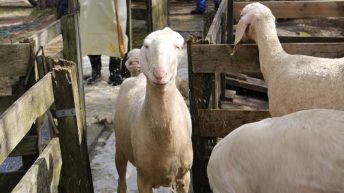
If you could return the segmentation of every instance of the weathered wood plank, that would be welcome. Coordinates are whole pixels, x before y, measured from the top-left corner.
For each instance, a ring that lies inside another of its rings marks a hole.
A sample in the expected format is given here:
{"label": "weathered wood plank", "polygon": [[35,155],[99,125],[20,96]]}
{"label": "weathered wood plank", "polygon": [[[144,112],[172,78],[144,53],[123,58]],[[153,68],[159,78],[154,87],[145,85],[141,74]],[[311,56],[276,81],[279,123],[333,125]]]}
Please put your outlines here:
{"label": "weathered wood plank", "polygon": [[131,0],[127,0],[126,3],[127,1],[127,18],[126,33],[128,37],[128,50],[131,50],[132,48],[132,41],[133,43],[132,36],[133,38],[132,33],[132,17],[131,4]]}
{"label": "weathered wood plank", "polygon": [[198,111],[200,130],[200,135],[203,137],[223,137],[225,136],[238,127],[244,124],[253,122],[261,120],[270,117],[270,114],[268,110],[219,110],[199,109]]}
{"label": "weathered wood plank", "polygon": [[[84,91],[83,84],[83,76],[81,50],[80,38],[79,27],[78,15],[76,14],[70,14],[72,15],[67,15],[63,17],[62,18],[62,25],[63,47],[63,51],[64,59],[74,62],[77,66],[77,83],[79,95],[79,100],[81,105],[79,107],[82,114],[81,118],[83,119],[82,122],[85,126],[86,125],[85,110]],[[68,0],[71,1],[75,1],[73,0]]]}
{"label": "weathered wood plank", "polygon": [[58,187],[60,179],[61,169],[62,163],[60,145],[58,138],[53,138],[49,143],[42,153],[13,190],[12,193],[21,193],[25,192],[36,193],[44,193],[42,192],[57,193],[58,191]]}
{"label": "weathered wood plank", "polygon": [[242,80],[235,78],[229,77],[227,76],[225,80],[226,80],[226,84],[233,86],[242,88],[258,92],[263,93],[267,93],[267,86],[265,82],[261,80],[253,78],[251,78],[247,77],[246,80]]}
{"label": "weathered wood plank", "polygon": [[[334,0],[328,1],[322,1],[266,1],[260,2],[270,8],[272,12],[276,18],[308,18],[313,17],[317,18],[322,17],[344,17],[344,1],[338,1]],[[251,2],[234,2],[234,18],[238,19],[241,11],[245,5]]]}
{"label": "weathered wood plank", "polygon": [[36,119],[38,117],[44,114],[54,102],[52,87],[51,74],[47,74],[43,79],[38,82],[26,92],[10,107],[0,116],[0,163],[2,163],[5,159],[23,138],[29,130]]}
{"label": "weathered wood plank", "polygon": [[258,53],[256,46],[248,46],[238,45],[235,55],[231,56],[232,50],[233,46],[229,45],[222,45],[218,44],[214,45],[198,44],[200,45],[192,45],[192,59],[193,67],[192,69],[194,73],[202,73],[225,72],[236,72],[240,73],[251,72],[260,72],[260,68],[259,64]]}
{"label": "weathered wood plank", "polygon": [[[241,44],[237,46],[235,54],[232,57],[231,54],[233,49],[233,45],[228,44],[224,45],[214,45],[200,44],[198,45],[192,45],[192,58],[193,66],[192,70],[196,73],[203,73],[226,72],[246,73],[251,74],[260,73],[259,56],[257,46],[252,44],[248,45]],[[293,54],[298,54],[309,55],[318,57],[337,58],[344,57],[344,43],[305,43],[301,44],[295,43],[287,43],[282,45],[286,52]]]}
{"label": "weathered wood plank", "polygon": [[75,62],[76,64],[80,64],[81,60],[80,47],[79,49],[80,42],[78,28],[77,30],[78,23],[77,16],[73,14],[69,14],[71,15],[66,15],[61,18],[61,22],[62,26],[61,27],[63,39],[63,51],[64,59]]}
{"label": "weathered wood plank", "polygon": [[38,154],[38,137],[36,136],[25,136],[22,140],[15,148],[10,154],[9,156],[17,156],[30,155],[34,155]]}
{"label": "weathered wood plank", "polygon": [[16,44],[0,44],[0,77],[17,76],[25,76],[29,61],[31,52],[30,51],[30,44],[28,43],[20,43]]}
{"label": "weathered wood plank", "polygon": [[36,50],[38,50],[40,46],[44,46],[46,45],[52,40],[61,34],[61,24],[59,20],[57,20],[44,29],[36,33],[29,37],[29,39],[33,39],[35,41],[36,45]]}
{"label": "weathered wood plank", "polygon": [[81,116],[77,82],[76,67],[74,63],[63,62],[61,61],[62,66],[56,66],[53,70],[54,96],[58,122],[59,135],[60,139],[63,164],[62,170],[63,172],[63,188],[65,192],[82,193],[93,193],[93,188],[91,172],[86,142],[86,129],[82,123]]}
{"label": "weathered wood plank", "polygon": [[211,84],[208,83],[211,81],[211,74],[197,74],[192,72],[192,66],[194,65],[192,61],[191,50],[191,39],[187,42],[188,64],[189,75],[190,97],[190,108],[192,123],[192,138],[193,150],[195,157],[193,164],[192,170],[193,176],[193,184],[194,192],[203,193],[200,186],[198,186],[200,183],[200,177],[201,179],[200,173],[202,169],[199,164],[198,156],[203,150],[201,144],[202,144],[202,140],[199,133],[199,122],[198,109],[203,108],[208,108],[210,99],[211,89]]}
{"label": "weathered wood plank", "polygon": [[209,29],[206,38],[205,36],[205,40],[208,40],[209,42],[220,43],[215,41],[219,38],[218,37],[219,33],[217,32],[221,32],[221,19],[222,15],[226,13],[227,11],[227,2],[229,1],[221,1],[219,8],[216,13],[211,25]]}
{"label": "weathered wood plank", "polygon": [[[289,36],[279,35],[278,37],[281,43],[340,43],[344,42],[344,37],[337,37],[319,36],[313,36],[309,37],[299,36]],[[251,41],[244,42],[250,44],[248,43],[254,44],[254,42],[250,40]],[[232,38],[235,39],[235,35],[232,35]]]}
{"label": "weathered wood plank", "polygon": [[150,32],[162,29],[165,27],[169,26],[169,17],[168,19],[169,14],[168,5],[168,1],[166,0],[148,0],[148,17],[149,15],[148,22],[148,28],[149,32]]}

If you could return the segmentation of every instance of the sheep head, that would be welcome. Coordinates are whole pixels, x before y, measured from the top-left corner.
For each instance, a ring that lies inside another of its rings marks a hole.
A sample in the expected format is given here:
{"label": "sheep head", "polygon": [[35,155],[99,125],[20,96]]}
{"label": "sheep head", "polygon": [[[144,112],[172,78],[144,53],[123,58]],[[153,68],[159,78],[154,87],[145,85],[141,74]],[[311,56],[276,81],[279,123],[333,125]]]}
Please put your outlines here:
{"label": "sheep head", "polygon": [[144,39],[144,43],[140,51],[140,55],[139,62],[141,66],[142,71],[152,85],[166,85],[174,81],[177,72],[177,68],[179,61],[179,57],[184,41],[183,37],[178,33],[174,31],[169,28],[164,28],[163,30],[159,30],[151,33]]}
{"label": "sheep head", "polygon": [[256,42],[256,30],[255,32],[256,27],[260,27],[259,26],[255,26],[258,20],[267,20],[271,19],[275,20],[275,18],[272,13],[270,9],[261,3],[256,2],[246,5],[241,12],[240,17],[240,19],[236,27],[236,31],[235,40],[234,44],[237,45],[241,40],[245,38],[249,38],[255,40]]}
{"label": "sheep head", "polygon": [[138,48],[131,50],[128,54],[128,58],[126,62],[125,63],[126,68],[128,69],[131,74],[131,76],[137,76],[140,72],[140,68],[139,59],[140,49],[136,49]]}

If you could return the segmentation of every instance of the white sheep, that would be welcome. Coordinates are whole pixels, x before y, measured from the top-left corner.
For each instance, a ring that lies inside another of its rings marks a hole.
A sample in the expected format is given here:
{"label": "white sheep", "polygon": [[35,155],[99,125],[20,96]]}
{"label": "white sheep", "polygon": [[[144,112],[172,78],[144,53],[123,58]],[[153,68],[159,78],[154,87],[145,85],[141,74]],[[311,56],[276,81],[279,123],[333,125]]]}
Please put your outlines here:
{"label": "white sheep", "polygon": [[[187,103],[188,103],[189,97],[189,86],[188,75],[187,56],[186,49],[183,49],[179,57],[180,57],[180,61],[178,67],[176,79],[176,84],[178,89],[181,93]],[[128,54],[128,59],[125,64],[127,68],[131,75],[131,77],[138,76],[141,71],[140,70],[139,57],[140,49],[132,49]]]}
{"label": "white sheep", "polygon": [[337,193],[344,192],[344,111],[320,109],[311,109],[294,113],[280,117],[276,117],[257,122],[244,125],[238,128],[228,135],[217,144],[213,150],[208,164],[207,171],[210,185],[214,193],[315,193],[326,192]]}
{"label": "white sheep", "polygon": [[255,41],[258,45],[261,70],[268,86],[269,106],[270,112],[272,116],[279,116],[300,110],[318,108],[344,110],[344,58],[332,59],[323,58],[301,55],[292,55],[285,52],[280,43],[276,32],[275,19],[269,8],[259,3],[252,3],[245,6],[241,13],[241,17],[236,28],[235,44],[238,44],[245,35]]}
{"label": "white sheep", "polygon": [[189,112],[181,94],[176,87],[175,79],[177,71],[178,60],[178,56],[184,41],[181,35],[173,31],[169,27],[149,34],[145,39],[144,44],[140,51],[140,63],[142,72],[139,76],[126,79],[121,86],[116,104],[116,108],[114,124],[116,139],[116,165],[119,175],[118,186],[118,193],[126,193],[126,168],[128,160],[137,168],[138,174],[138,188],[140,193],[151,193],[153,187],[163,186],[167,187],[176,182],[178,190],[184,193],[188,192],[190,180],[190,170],[193,159],[193,155],[191,137],[191,120]]}
{"label": "white sheep", "polygon": [[140,66],[139,61],[140,49],[134,48],[136,49],[132,49],[129,53],[128,51],[128,58],[126,62],[125,63],[126,68],[127,68],[131,75],[131,77],[133,77],[138,76],[141,71],[140,70],[141,67]]}

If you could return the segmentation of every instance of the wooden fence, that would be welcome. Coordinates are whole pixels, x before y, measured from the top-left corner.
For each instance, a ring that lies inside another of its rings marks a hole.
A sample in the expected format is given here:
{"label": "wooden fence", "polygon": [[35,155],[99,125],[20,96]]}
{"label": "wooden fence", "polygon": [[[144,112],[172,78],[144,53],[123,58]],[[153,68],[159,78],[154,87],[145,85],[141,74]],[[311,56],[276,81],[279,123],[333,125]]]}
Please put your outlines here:
{"label": "wooden fence", "polygon": [[[192,118],[194,159],[192,172],[194,191],[198,193],[206,193],[210,192],[206,171],[207,164],[212,147],[216,143],[217,139],[225,136],[236,128],[243,124],[260,120],[270,116],[268,109],[246,110],[241,109],[235,106],[227,109],[221,109],[220,105],[224,99],[226,88],[226,80],[223,75],[237,73],[251,75],[258,77],[262,77],[259,64],[258,49],[255,44],[242,44],[237,46],[235,55],[231,56],[233,48],[233,24],[238,20],[238,16],[241,10],[248,2],[244,2],[222,1],[204,40],[200,41],[189,40],[188,45],[189,81],[190,91],[190,107]],[[272,11],[276,18],[290,18],[331,17],[344,17],[343,7],[344,1],[269,1],[262,3],[268,6]],[[289,53],[294,54],[300,54],[331,58],[344,57],[344,38],[340,37],[302,37],[280,36],[279,38],[282,43],[283,48]]]}
{"label": "wooden fence", "polygon": [[47,74],[20,97],[0,116],[0,164],[4,161],[6,157],[13,153],[17,146],[25,137],[31,128],[32,124],[36,123],[39,118],[48,112],[52,111],[55,118],[51,124],[57,125],[58,134],[57,137],[52,138],[44,150],[39,156],[21,179],[19,183],[15,185],[14,190],[6,190],[2,189],[2,191],[21,192],[58,192],[58,189],[63,192],[93,192],[93,188],[86,141],[86,137],[82,122],[82,114],[80,110],[80,104],[77,80],[77,71],[76,66],[73,62],[61,61],[57,62],[47,58],[54,66],[53,71]]}
{"label": "wooden fence", "polygon": [[[12,87],[12,94],[7,96],[0,96],[0,110],[2,114],[0,118],[0,164],[9,156],[22,156],[23,166],[17,171],[0,173],[0,192],[58,192],[93,192],[93,187],[88,152],[86,144],[86,131],[82,77],[81,61],[77,14],[77,0],[69,0],[70,14],[51,24],[42,30],[26,38],[12,39],[12,44],[0,44],[0,77],[17,77],[18,81]],[[55,38],[62,34],[65,47],[61,53],[57,53],[56,58],[60,58],[62,55],[78,64],[62,60],[58,62],[44,56],[44,47]],[[48,125],[49,129],[48,137],[55,137],[43,145],[42,138],[42,128]]]}
{"label": "wooden fence", "polygon": [[[17,80],[11,87],[11,94],[0,96],[0,113],[2,113],[6,110],[36,82],[44,76],[49,71],[51,71],[51,66],[49,66],[44,63],[35,63],[37,54],[41,52],[41,46],[44,46],[60,34],[60,22],[56,21],[48,26],[48,27],[32,35],[28,36],[28,38],[12,39],[13,43],[9,44],[0,44],[0,78],[7,77],[17,78]],[[22,156],[23,167],[19,170],[14,172],[0,173],[0,186],[1,192],[9,192],[18,182],[23,176],[28,168],[31,166],[42,151],[45,145],[41,141],[42,138],[41,133],[43,126],[48,120],[50,114],[48,113],[38,117],[34,124],[29,126],[30,130],[23,138],[10,139],[8,135],[17,135],[16,130],[13,128],[10,130],[3,130],[6,129],[5,125],[1,125],[1,131],[4,132],[2,140],[12,145],[9,147],[0,147],[2,154],[4,149],[9,150],[13,150],[9,156]],[[15,127],[19,124],[19,115],[11,115],[17,118],[10,120],[4,119],[13,122],[11,127]],[[29,113],[27,108],[23,108],[21,113]],[[7,156],[7,154],[3,154],[2,156]]]}
{"label": "wooden fence", "polygon": [[[131,0],[131,1],[135,2],[135,6],[132,7],[132,13],[131,11],[132,17],[133,19],[142,20],[146,20],[147,22],[147,32],[149,33],[153,31],[159,30],[165,27],[169,26],[169,5],[168,0]],[[132,3],[129,3],[130,7]]]}

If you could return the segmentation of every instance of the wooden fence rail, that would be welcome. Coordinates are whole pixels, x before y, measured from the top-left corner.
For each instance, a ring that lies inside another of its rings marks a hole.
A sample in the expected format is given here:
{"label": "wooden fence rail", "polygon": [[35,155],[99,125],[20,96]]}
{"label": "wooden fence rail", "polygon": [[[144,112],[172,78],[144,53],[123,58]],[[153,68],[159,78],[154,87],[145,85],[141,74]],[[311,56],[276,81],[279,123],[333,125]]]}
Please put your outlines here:
{"label": "wooden fence rail", "polygon": [[47,74],[44,78],[31,88],[3,113],[0,117],[0,163],[2,163],[5,159],[16,146],[24,137],[30,129],[32,125],[38,117],[43,115],[49,108],[54,102],[51,77],[51,74]]}
{"label": "wooden fence rail", "polygon": [[0,44],[0,77],[9,76],[25,76],[27,71],[27,67],[31,56],[30,53],[30,44],[28,43],[17,43],[15,44]]}
{"label": "wooden fence rail", "polygon": [[48,145],[35,162],[16,186],[12,191],[12,193],[22,193],[26,192],[31,193],[57,193],[58,187],[60,181],[61,167],[62,166],[61,153],[59,139],[55,138],[50,141]]}
{"label": "wooden fence rail", "polygon": [[[194,73],[205,73],[226,72],[251,73],[256,73],[260,72],[259,57],[258,48],[256,44],[241,44],[237,45],[236,50],[234,55],[230,55],[232,54],[234,45],[230,44],[216,44],[212,45],[206,44],[201,44],[197,45],[192,45],[192,50],[191,54],[193,59],[193,64],[194,64],[192,69]],[[282,46],[287,53],[292,54],[298,54],[314,56],[318,57],[337,58],[344,57],[344,43],[282,43]]]}
{"label": "wooden fence rail", "polygon": [[[342,1],[333,0],[329,1],[330,0],[323,1],[320,0],[316,1],[261,1],[261,3],[269,7],[276,18],[311,18],[332,17],[344,17],[344,2]],[[233,2],[233,14],[235,19],[238,19],[241,11],[245,5],[249,4],[251,2]]]}

